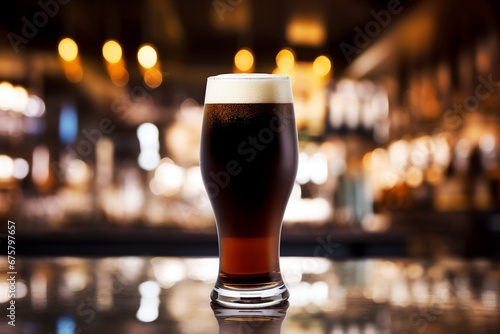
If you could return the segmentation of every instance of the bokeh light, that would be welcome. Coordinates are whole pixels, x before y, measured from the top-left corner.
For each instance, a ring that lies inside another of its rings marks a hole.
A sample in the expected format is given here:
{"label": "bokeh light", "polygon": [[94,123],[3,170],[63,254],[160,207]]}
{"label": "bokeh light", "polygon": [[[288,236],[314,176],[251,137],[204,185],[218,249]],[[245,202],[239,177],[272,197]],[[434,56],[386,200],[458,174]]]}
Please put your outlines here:
{"label": "bokeh light", "polygon": [[13,176],[14,164],[12,158],[6,155],[0,155],[0,179],[8,179],[12,177]]}
{"label": "bokeh light", "polygon": [[139,62],[141,66],[147,69],[155,66],[157,62],[157,53],[155,49],[152,45],[147,44],[141,46],[137,54],[137,57]]}
{"label": "bokeh light", "polygon": [[155,175],[150,184],[150,189],[154,194],[159,195],[170,196],[176,194],[182,187],[184,183],[186,178],[186,174],[185,170],[181,167],[176,165],[170,158],[165,158],[161,160],[161,161],[155,171]]}
{"label": "bokeh light", "polygon": [[67,63],[65,66],[65,74],[67,79],[72,83],[77,83],[81,81],[83,77],[83,69],[79,62],[75,61],[76,62]]}
{"label": "bokeh light", "polygon": [[127,70],[123,64],[122,65],[123,61],[119,61],[119,62],[114,64],[110,63],[108,65],[108,72],[112,81],[116,86],[121,87],[125,86],[128,83],[129,79],[129,74]]}
{"label": "bokeh light", "polygon": [[74,159],[69,161],[67,166],[67,170],[64,175],[65,179],[68,184],[77,186],[78,185],[84,185],[88,181],[91,176],[91,171],[88,165],[83,161],[78,159]]}
{"label": "bokeh light", "polygon": [[290,49],[283,49],[277,54],[276,58],[276,62],[277,66],[280,71],[285,72],[289,71],[294,67],[295,61],[295,57],[293,53]]}
{"label": "bokeh light", "polygon": [[65,38],[60,41],[58,48],[59,55],[65,60],[69,62],[74,60],[77,58],[78,54],[78,47],[75,41],[70,38]]}
{"label": "bokeh light", "polygon": [[408,186],[416,188],[417,187],[421,185],[424,179],[424,176],[422,170],[414,166],[410,166],[408,169],[406,177],[406,182]]}
{"label": "bokeh light", "polygon": [[144,81],[148,87],[152,88],[156,88],[160,86],[163,80],[162,73],[156,69],[154,68],[149,68],[144,74]]}
{"label": "bokeh light", "polygon": [[11,107],[12,110],[18,112],[23,112],[25,109],[27,105],[28,101],[28,93],[24,87],[20,86],[15,86],[17,87],[13,87],[13,99]]}
{"label": "bokeh light", "polygon": [[9,110],[14,102],[14,97],[15,99],[13,92],[14,87],[8,82],[1,82],[0,85],[0,109],[3,110]]}
{"label": "bokeh light", "polygon": [[138,139],[140,144],[141,150],[152,149],[159,150],[159,129],[155,124],[151,123],[144,123],[139,125],[136,132]]}
{"label": "bokeh light", "polygon": [[29,165],[27,161],[25,159],[21,158],[17,158],[13,160],[13,175],[15,178],[20,180],[25,178],[28,175],[29,171]]}
{"label": "bokeh light", "polygon": [[159,310],[158,310],[160,303],[159,294],[160,296],[161,289],[158,283],[153,281],[147,281],[139,284],[139,291],[141,296],[140,307],[136,314],[137,319],[142,322],[151,322],[157,319],[159,315]]}
{"label": "bokeh light", "polygon": [[246,72],[251,70],[254,64],[254,57],[252,53],[249,49],[240,49],[236,54],[234,58],[234,62],[237,69],[243,72]]}
{"label": "bokeh light", "polygon": [[29,117],[39,117],[43,116],[44,113],[45,115],[45,103],[42,99],[35,95],[30,95],[27,102],[26,107],[23,111],[24,116]]}
{"label": "bokeh light", "polygon": [[103,56],[107,62],[112,63],[117,63],[121,60],[122,56],[122,49],[119,43],[113,40],[108,40],[103,46],[102,50]]}
{"label": "bokeh light", "polygon": [[316,58],[313,63],[313,69],[316,74],[320,76],[326,76],[330,71],[332,66],[331,62],[327,56],[321,55]]}
{"label": "bokeh light", "polygon": [[141,168],[145,170],[150,171],[154,170],[158,165],[160,161],[161,158],[159,152],[153,149],[147,149],[142,151],[141,151],[138,157],[138,163]]}

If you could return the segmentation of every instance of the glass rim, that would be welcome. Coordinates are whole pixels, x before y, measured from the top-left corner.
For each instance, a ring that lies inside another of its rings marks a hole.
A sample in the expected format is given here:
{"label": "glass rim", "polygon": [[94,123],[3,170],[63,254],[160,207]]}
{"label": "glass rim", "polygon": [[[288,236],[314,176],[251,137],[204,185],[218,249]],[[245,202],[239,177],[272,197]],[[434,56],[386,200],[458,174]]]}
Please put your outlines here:
{"label": "glass rim", "polygon": [[287,75],[278,74],[260,73],[228,73],[224,74],[220,74],[208,77],[207,80],[286,80],[290,81],[290,77]]}

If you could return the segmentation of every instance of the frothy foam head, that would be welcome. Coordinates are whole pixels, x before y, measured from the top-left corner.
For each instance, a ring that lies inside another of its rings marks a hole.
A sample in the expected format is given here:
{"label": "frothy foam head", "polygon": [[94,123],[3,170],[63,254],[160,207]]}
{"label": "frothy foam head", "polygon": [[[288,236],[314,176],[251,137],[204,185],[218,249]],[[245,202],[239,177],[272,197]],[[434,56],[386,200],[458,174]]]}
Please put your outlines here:
{"label": "frothy foam head", "polygon": [[293,99],[289,77],[284,75],[264,74],[224,74],[215,76],[209,77],[207,81],[205,100],[206,105],[207,104],[253,103],[293,103]]}

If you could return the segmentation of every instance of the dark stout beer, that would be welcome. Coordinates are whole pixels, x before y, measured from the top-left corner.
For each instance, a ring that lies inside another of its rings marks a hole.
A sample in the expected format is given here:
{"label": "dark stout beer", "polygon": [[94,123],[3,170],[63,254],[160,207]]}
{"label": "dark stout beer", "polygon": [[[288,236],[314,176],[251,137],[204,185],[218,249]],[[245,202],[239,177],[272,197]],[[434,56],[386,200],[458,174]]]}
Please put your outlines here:
{"label": "dark stout beer", "polygon": [[206,104],[205,109],[205,120],[201,150],[202,172],[217,220],[217,224],[220,237],[220,250],[223,255],[221,265],[222,273],[226,275],[268,275],[278,269],[278,243],[283,215],[295,178],[297,166],[295,123],[293,121],[293,104]]}
{"label": "dark stout beer", "polygon": [[[215,286],[224,289],[262,289],[283,286],[279,265],[279,244],[283,216],[295,179],[297,168],[297,137],[291,93],[287,103],[270,103],[267,97],[261,104],[258,98],[247,104],[248,98],[242,98],[242,103],[211,103],[205,102],[200,155],[202,177],[215,214],[219,238],[220,268],[218,280]],[[219,293],[214,293],[211,297],[217,301]],[[286,291],[282,297],[288,297]]]}

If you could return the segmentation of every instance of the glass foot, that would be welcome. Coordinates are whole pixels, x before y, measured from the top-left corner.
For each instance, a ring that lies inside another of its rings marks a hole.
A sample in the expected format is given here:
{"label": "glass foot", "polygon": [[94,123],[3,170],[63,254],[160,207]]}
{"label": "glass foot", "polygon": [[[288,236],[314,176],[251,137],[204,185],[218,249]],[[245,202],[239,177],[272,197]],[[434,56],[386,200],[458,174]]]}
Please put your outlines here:
{"label": "glass foot", "polygon": [[274,286],[264,285],[261,287],[257,287],[254,285],[250,287],[239,287],[241,288],[234,287],[220,286],[216,285],[212,291],[211,296],[212,301],[224,307],[231,308],[263,308],[277,305],[287,300],[289,296],[289,293],[285,285],[283,283]]}

